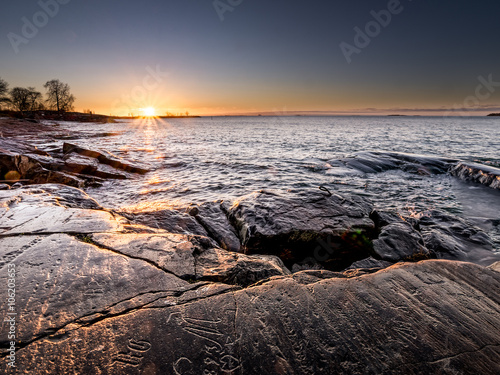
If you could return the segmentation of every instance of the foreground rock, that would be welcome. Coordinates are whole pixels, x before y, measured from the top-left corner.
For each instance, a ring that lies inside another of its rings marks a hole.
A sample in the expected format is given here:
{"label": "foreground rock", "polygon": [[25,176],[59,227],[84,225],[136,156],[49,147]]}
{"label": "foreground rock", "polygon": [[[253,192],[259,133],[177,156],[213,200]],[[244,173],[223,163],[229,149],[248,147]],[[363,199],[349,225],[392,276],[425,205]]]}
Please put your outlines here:
{"label": "foreground rock", "polygon": [[[500,323],[500,273],[473,264],[447,261],[425,261],[391,267],[383,271],[358,277],[340,277],[334,273],[297,274],[292,277],[281,277],[250,288],[238,290],[219,284],[194,285],[177,284],[167,275],[162,276],[145,265],[134,271],[138,264],[119,263],[111,269],[101,262],[93,276],[99,284],[101,294],[93,291],[90,298],[82,297],[92,281],[87,274],[76,278],[63,277],[64,271],[58,272],[59,289],[39,279],[40,291],[46,284],[52,298],[45,305],[46,317],[36,310],[35,300],[20,304],[19,312],[31,311],[31,322],[21,318],[22,328],[39,332],[46,326],[57,327],[27,343],[17,352],[17,371],[33,374],[71,373],[78,374],[100,373],[105,374],[332,374],[389,373],[394,374],[423,373],[471,373],[494,374],[500,372],[500,332],[495,329]],[[127,289],[119,288],[120,272],[133,279],[139,272],[148,272],[145,281],[125,284]],[[66,312],[69,308],[86,314],[93,306],[95,313],[79,318]],[[24,283],[42,272],[23,272]],[[64,270],[71,265],[68,258],[62,258],[60,268]],[[79,293],[71,295],[65,286],[76,286]],[[53,304],[57,304],[58,316],[51,314]],[[110,303],[103,312],[101,301]],[[64,296],[69,303],[58,303]]]}
{"label": "foreground rock", "polygon": [[329,269],[343,269],[355,260],[367,257],[370,246],[369,238],[375,226],[369,216],[372,210],[371,204],[358,196],[344,197],[336,195],[329,196],[319,191],[311,190],[285,194],[263,190],[243,197],[235,202],[228,210],[229,220],[237,230],[239,238],[247,253],[257,253],[276,254],[287,263],[291,264],[309,257],[314,257],[321,262],[328,264]]}
{"label": "foreground rock", "polygon": [[209,202],[203,204],[196,208],[195,217],[198,222],[202,225],[210,236],[215,239],[220,246],[225,249],[230,251],[239,252],[241,251],[241,244],[236,231],[229,221],[226,214],[227,208],[224,202]]}
{"label": "foreground rock", "polygon": [[96,234],[91,238],[97,245],[126,255],[145,260],[166,271],[175,275],[180,278],[191,280],[206,280],[238,285],[247,286],[257,282],[274,276],[290,274],[279,258],[271,256],[249,256],[226,251],[215,246],[213,242],[203,237],[197,237],[175,234],[111,234]]}
{"label": "foreground rock", "polygon": [[[498,373],[500,350],[500,305],[500,273],[474,264],[436,260],[390,266],[386,261],[366,257],[344,272],[304,270],[291,274],[278,257],[270,255],[246,255],[221,249],[214,240],[204,236],[170,233],[163,229],[130,223],[126,218],[107,211],[81,190],[53,184],[0,191],[0,283],[7,285],[8,269],[16,268],[16,373],[43,374],[284,374],[434,373]],[[238,218],[248,243],[258,244],[268,249],[270,244],[280,245],[275,236],[295,250],[294,242],[308,243],[310,235],[321,243],[324,234],[346,246],[355,234],[369,233],[375,224],[368,218],[372,207],[363,200],[355,198],[328,197],[314,192],[294,193],[289,196],[260,192],[242,199],[228,210],[229,217]],[[480,242],[480,232],[471,232],[468,226],[437,213],[422,222],[422,234],[434,233],[442,223],[448,223],[446,234],[459,240]],[[381,233],[402,237],[401,231],[419,245],[421,239],[406,226],[394,225],[393,216],[377,214],[377,223],[384,223]],[[188,216],[218,217],[221,224],[210,226],[222,232],[228,228],[217,207],[191,207]],[[11,341],[7,336],[10,323],[4,320],[0,324],[0,357],[6,363]],[[0,310],[8,311],[7,287],[0,290]],[[314,232],[306,223],[308,218],[325,231]],[[380,240],[388,244],[396,244],[381,235]],[[317,218],[305,215],[311,207]],[[300,225],[296,233],[289,229],[295,224]],[[277,211],[276,219],[271,221],[273,209]],[[436,251],[427,240],[426,247]],[[346,223],[356,224],[357,231]]]}
{"label": "foreground rock", "polygon": [[134,222],[146,225],[151,227],[165,230],[171,233],[188,234],[206,236],[208,236],[208,234],[203,226],[192,216],[182,210],[174,209],[161,209],[159,210],[134,212],[126,211],[120,211],[119,214],[126,217]]}

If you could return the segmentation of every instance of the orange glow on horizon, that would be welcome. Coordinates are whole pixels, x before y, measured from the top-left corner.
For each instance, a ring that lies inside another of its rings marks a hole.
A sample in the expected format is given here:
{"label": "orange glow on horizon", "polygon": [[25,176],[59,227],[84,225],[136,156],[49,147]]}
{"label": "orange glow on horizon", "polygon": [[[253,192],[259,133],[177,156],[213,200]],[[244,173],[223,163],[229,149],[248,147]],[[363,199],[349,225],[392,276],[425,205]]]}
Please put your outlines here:
{"label": "orange glow on horizon", "polygon": [[154,117],[156,112],[155,108],[151,107],[148,107],[141,109],[143,112],[145,117]]}

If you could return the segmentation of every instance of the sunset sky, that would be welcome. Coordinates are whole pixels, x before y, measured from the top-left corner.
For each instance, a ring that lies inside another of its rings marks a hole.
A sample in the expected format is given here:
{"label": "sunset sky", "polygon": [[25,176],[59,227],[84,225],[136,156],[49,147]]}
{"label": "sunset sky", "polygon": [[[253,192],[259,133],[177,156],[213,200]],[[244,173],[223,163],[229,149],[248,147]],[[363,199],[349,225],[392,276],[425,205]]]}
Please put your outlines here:
{"label": "sunset sky", "polygon": [[[139,114],[141,108],[155,106],[157,114],[186,111],[199,115],[274,112],[315,111],[343,113],[401,113],[438,114],[451,108],[466,108],[471,115],[500,111],[500,5],[499,1],[415,0],[392,1],[190,0],[146,0],[142,1],[106,0],[17,0],[0,4],[0,76],[11,86],[34,86],[41,92],[45,82],[55,77],[69,84],[76,99],[75,110],[91,109],[99,113],[116,115]],[[356,29],[373,34],[367,46],[355,43]],[[343,42],[358,50],[346,58],[340,46]],[[376,24],[374,13],[383,20]],[[25,26],[27,19],[36,29]]]}

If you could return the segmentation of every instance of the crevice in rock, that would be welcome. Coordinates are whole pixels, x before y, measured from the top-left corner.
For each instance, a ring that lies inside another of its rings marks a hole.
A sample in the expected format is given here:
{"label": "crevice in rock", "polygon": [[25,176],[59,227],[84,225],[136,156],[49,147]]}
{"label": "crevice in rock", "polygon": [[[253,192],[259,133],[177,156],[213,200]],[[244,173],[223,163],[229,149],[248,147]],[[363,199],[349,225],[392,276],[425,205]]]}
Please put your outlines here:
{"label": "crevice in rock", "polygon": [[147,263],[153,267],[163,272],[174,276],[180,279],[184,279],[183,278],[170,271],[164,269],[159,266],[154,262],[148,259],[120,252],[110,247],[101,244],[95,241],[91,235],[88,235],[82,238],[82,234],[74,234],[74,238],[79,241],[90,244],[102,250],[109,251],[129,258],[143,261]]}
{"label": "crevice in rock", "polygon": [[[191,299],[182,303],[176,303],[175,306],[148,306],[163,298],[170,297],[179,298],[184,294],[198,289],[209,284],[206,282],[200,282],[199,284],[194,286],[193,288],[182,291],[176,291],[170,296],[161,296],[154,300],[150,301],[143,305],[137,306],[127,309],[115,314],[106,314],[84,322],[78,322],[87,317],[103,313],[112,307],[146,294],[163,293],[167,293],[172,291],[143,292],[137,295],[115,303],[112,305],[108,306],[101,312],[94,313],[80,317],[72,321],[67,323],[63,326],[50,329],[30,340],[25,342],[21,342],[16,346],[17,350],[21,350],[38,341],[52,338],[56,339],[66,337],[69,332],[73,332],[85,327],[89,327],[95,324],[103,321],[109,319],[125,316],[140,310],[155,309],[165,309],[182,306],[197,302],[206,299],[234,292],[233,289],[223,291],[206,296]],[[61,333],[57,333],[73,324],[78,324],[78,327],[66,330]],[[0,358],[4,358],[10,353],[6,352],[4,353],[0,353]]]}

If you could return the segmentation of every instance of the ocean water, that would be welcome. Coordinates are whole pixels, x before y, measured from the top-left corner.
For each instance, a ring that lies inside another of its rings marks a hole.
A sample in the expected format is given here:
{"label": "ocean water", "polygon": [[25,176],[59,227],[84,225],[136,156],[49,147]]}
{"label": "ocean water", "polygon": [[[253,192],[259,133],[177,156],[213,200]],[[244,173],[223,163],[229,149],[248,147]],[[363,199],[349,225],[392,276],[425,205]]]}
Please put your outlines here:
{"label": "ocean water", "polygon": [[[429,156],[453,158],[500,166],[500,118],[483,117],[453,118],[431,117],[223,117],[183,119],[125,120],[112,124],[61,123],[61,127],[71,133],[74,129],[84,133],[72,142],[93,149],[104,149],[125,160],[145,164],[153,170],[148,174],[135,176],[130,180],[109,180],[101,187],[87,189],[89,193],[105,206],[110,208],[151,209],[164,206],[206,202],[220,199],[231,200],[259,189],[278,189],[317,188],[322,184],[333,192],[359,194],[372,200],[377,208],[393,210],[409,215],[419,216],[429,209],[443,209],[463,217],[500,219],[500,192],[477,184],[466,183],[447,175],[422,175],[393,170],[380,173],[355,173],[332,167],[333,161],[367,151],[415,153]],[[112,136],[88,137],[94,133],[113,132]]]}

